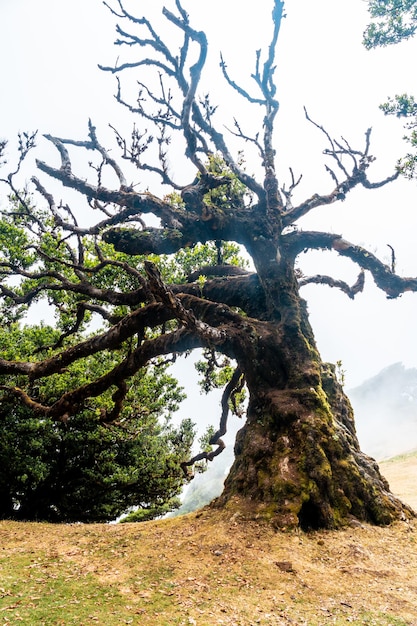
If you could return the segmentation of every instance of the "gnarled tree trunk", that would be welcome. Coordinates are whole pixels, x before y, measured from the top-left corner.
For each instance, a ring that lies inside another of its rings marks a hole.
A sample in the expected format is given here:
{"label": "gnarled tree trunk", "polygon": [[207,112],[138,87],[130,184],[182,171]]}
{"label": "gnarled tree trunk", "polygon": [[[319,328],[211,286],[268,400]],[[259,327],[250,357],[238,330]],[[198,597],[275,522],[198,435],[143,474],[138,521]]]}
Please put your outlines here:
{"label": "gnarled tree trunk", "polygon": [[[242,338],[242,367],[245,372],[250,395],[246,424],[238,433],[235,448],[235,461],[225,483],[224,491],[214,504],[243,514],[267,519],[280,528],[299,526],[303,529],[336,528],[348,523],[354,518],[381,525],[413,516],[412,510],[393,496],[374,459],[361,452],[356,434],[352,407],[336,377],[334,366],[321,362],[309,328],[306,309],[302,306],[300,324],[281,332],[279,323],[253,324],[253,331]],[[305,344],[304,357],[300,358],[300,342]]]}

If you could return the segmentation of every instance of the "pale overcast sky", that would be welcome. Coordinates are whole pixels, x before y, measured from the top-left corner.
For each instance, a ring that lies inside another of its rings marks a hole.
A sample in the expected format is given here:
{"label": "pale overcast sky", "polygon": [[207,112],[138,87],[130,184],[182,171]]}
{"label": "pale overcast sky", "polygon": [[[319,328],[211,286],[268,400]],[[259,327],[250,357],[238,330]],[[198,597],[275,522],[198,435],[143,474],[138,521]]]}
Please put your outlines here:
{"label": "pale overcast sky", "polygon": [[[368,52],[361,45],[361,36],[367,22],[366,2],[357,0],[286,0],[287,18],[283,21],[277,56],[278,95],[281,105],[276,136],[276,146],[283,179],[291,167],[304,177],[297,194],[299,201],[316,192],[328,192],[333,185],[324,168],[324,137],[304,119],[303,109],[305,105],[311,116],[337,138],[343,136],[354,145],[363,146],[364,133],[368,127],[373,126],[372,147],[377,160],[369,178],[376,180],[391,173],[397,159],[405,148],[401,123],[383,116],[377,106],[389,96],[407,91],[417,95],[417,77],[413,68],[417,54],[417,39],[392,48]],[[108,123],[128,128],[132,122],[114,100],[115,78],[97,69],[97,63],[113,65],[119,55],[123,58],[124,50],[113,47],[115,19],[99,0],[0,0],[0,72],[1,98],[0,137],[10,138],[11,145],[16,131],[40,128],[40,132],[81,139],[85,137],[88,116],[92,118],[100,137],[110,139]],[[389,300],[373,286],[369,275],[365,291],[352,302],[342,294],[326,287],[307,287],[303,292],[309,303],[312,323],[323,359],[333,361],[342,359],[348,387],[355,386],[393,362],[402,361],[409,367],[417,367],[417,294],[406,294],[396,301]],[[210,41],[210,60],[204,86],[224,113],[224,124],[230,127],[235,114],[245,128],[259,128],[260,111],[235,101],[218,72],[219,50],[223,52],[230,74],[249,88],[255,59],[254,51],[269,45],[271,0],[244,3],[240,0],[211,0],[207,2],[183,1],[194,26],[206,30]],[[340,233],[353,242],[367,246],[388,262],[389,254],[388,243],[396,249],[398,271],[405,275],[417,275],[417,184],[402,181],[377,191],[356,190],[344,203],[320,209],[306,219],[302,226]],[[305,255],[302,266],[306,273],[322,272],[355,281],[359,269],[348,263],[340,264],[334,255]],[[163,4],[174,10],[174,0],[129,0],[125,6],[155,16],[165,33],[165,20],[160,15]],[[40,138],[38,156],[44,160],[56,160],[55,152]]]}

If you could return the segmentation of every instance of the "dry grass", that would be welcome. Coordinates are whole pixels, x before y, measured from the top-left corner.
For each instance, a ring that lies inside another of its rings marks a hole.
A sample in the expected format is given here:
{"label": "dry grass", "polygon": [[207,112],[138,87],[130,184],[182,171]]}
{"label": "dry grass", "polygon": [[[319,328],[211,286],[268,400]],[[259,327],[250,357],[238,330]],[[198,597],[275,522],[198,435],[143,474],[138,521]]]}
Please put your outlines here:
{"label": "dry grass", "polygon": [[[0,624],[103,626],[127,624],[160,626],[185,625],[296,625],[321,626],[351,624],[417,626],[417,522],[396,524],[388,528],[358,526],[336,532],[296,533],[277,533],[268,528],[225,514],[205,510],[184,517],[141,524],[107,525],[75,525],[59,526],[5,522],[0,524]],[[392,464],[383,464],[395,492],[402,493],[412,479],[408,470],[404,483],[395,483],[393,476],[401,471]],[[416,470],[411,457],[403,460]],[[415,503],[416,492],[409,492]]]}
{"label": "dry grass", "polygon": [[408,454],[385,461],[379,464],[383,474],[388,480],[394,493],[400,497],[405,502],[412,506],[412,508],[417,512],[417,452]]}

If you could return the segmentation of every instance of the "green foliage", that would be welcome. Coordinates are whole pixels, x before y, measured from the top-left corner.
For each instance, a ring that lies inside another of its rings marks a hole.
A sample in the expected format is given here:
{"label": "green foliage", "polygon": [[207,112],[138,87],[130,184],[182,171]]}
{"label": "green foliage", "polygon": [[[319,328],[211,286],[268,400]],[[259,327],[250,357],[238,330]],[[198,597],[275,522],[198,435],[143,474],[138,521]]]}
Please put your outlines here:
{"label": "green foliage", "polygon": [[[218,264],[218,250],[214,242],[209,242],[206,244],[198,244],[191,248],[184,248],[174,255],[150,255],[146,258],[156,264],[161,272],[163,279],[168,283],[180,284],[185,282],[188,275],[205,265],[212,266]],[[240,249],[238,245],[230,242],[222,242],[222,263],[242,267],[247,267],[248,263],[241,255]]]}
{"label": "green foliage", "polygon": [[216,431],[217,430],[213,427],[215,426],[210,425],[199,439],[199,446],[201,451],[203,452],[207,452],[208,453],[212,451],[212,446],[210,442]]}
{"label": "green foliage", "polygon": [[406,94],[397,95],[393,98],[389,98],[387,102],[381,105],[380,104],[380,109],[387,115],[394,115],[398,117],[408,117],[408,118],[417,116],[417,104],[413,96]]}
{"label": "green foliage", "polygon": [[[373,21],[368,26],[364,34],[364,44],[367,49],[395,44],[414,36],[417,29],[417,0],[369,0],[369,11]],[[404,139],[413,149],[398,161],[398,170],[408,179],[416,178],[417,166],[417,107],[414,97],[407,94],[402,94],[390,99],[380,107],[384,114],[407,118],[411,120],[406,126],[408,132]]]}
{"label": "green foliage", "polygon": [[[234,364],[226,357],[222,358],[212,350],[206,350],[203,354],[203,359],[196,362],[195,367],[197,371],[201,376],[199,384],[203,392],[207,394],[214,389],[218,389],[223,388],[231,381],[235,368]],[[244,414],[244,407],[246,400],[246,391],[244,386],[242,389],[235,389],[229,398],[228,405],[231,412],[240,417]]]}
{"label": "green foliage", "polygon": [[[176,381],[167,373],[166,366],[160,365],[138,373],[132,380],[125,408],[115,424],[103,424],[99,413],[106,404],[111,405],[110,393],[104,397],[90,400],[88,405],[66,421],[55,423],[51,420],[36,416],[30,409],[18,403],[14,397],[3,394],[0,407],[0,518],[39,519],[54,521],[109,521],[136,506],[155,512],[177,507],[175,498],[180,492],[184,479],[180,463],[189,457],[195,429],[188,419],[175,428],[170,423],[171,413],[177,409],[184,396]],[[96,376],[107,369],[114,354],[110,352],[88,358],[88,366],[72,366],[69,371],[32,384],[31,394],[41,402],[51,402],[70,384],[83,384],[92,373]],[[7,330],[0,329],[0,345],[2,354],[9,358],[17,347],[20,358],[33,353],[35,346],[46,345],[58,332],[50,327],[36,326],[20,328],[16,325]],[[16,377],[14,383],[24,384]]]}
{"label": "green foliage", "polygon": [[[222,185],[210,191],[204,198],[207,203],[224,211],[234,208],[251,204],[252,197],[247,188],[226,165],[222,157],[217,154],[213,154],[208,157],[207,169],[210,173],[220,177],[226,178],[230,183]],[[239,166],[243,167],[243,158],[241,156],[238,162]]]}
{"label": "green foliage", "polygon": [[204,354],[204,359],[196,362],[195,366],[198,373],[202,375],[202,377],[199,383],[201,388],[204,393],[208,393],[212,390],[224,387],[230,380],[235,369],[228,358],[224,358],[220,362],[219,357],[220,356],[208,350]]}
{"label": "green foliage", "polygon": [[373,20],[364,33],[364,46],[369,49],[380,46],[385,46],[398,43],[413,36],[415,34],[417,26],[417,0],[369,0],[369,10],[372,20]]}
{"label": "green foliage", "polygon": [[86,412],[82,412],[65,424],[56,424],[31,417],[29,411],[2,401],[0,412],[2,424],[0,440],[0,470],[1,517],[30,520],[101,522],[113,520],[133,507],[138,506],[149,511],[148,517],[178,506],[174,498],[181,491],[183,476],[179,463],[189,456],[194,431],[188,422],[184,422],[176,429],[168,423],[161,425],[154,416],[130,420],[127,426],[105,426]]}
{"label": "green foliage", "polygon": [[31,265],[34,260],[34,255],[28,254],[29,240],[25,232],[10,220],[10,216],[0,222],[0,249],[1,259],[5,258],[12,264],[25,268]]}
{"label": "green foliage", "polygon": [[143,506],[131,512],[120,520],[120,523],[142,522],[151,520],[165,515],[179,508],[181,504],[180,498],[175,497],[167,502],[157,506],[143,507]]}
{"label": "green foliage", "polygon": [[394,115],[399,118],[406,118],[410,120],[405,126],[408,132],[403,139],[411,146],[412,150],[402,157],[398,163],[398,167],[402,174],[407,178],[412,179],[416,177],[417,169],[417,103],[412,95],[402,94],[389,99],[388,101],[380,106],[385,115]]}

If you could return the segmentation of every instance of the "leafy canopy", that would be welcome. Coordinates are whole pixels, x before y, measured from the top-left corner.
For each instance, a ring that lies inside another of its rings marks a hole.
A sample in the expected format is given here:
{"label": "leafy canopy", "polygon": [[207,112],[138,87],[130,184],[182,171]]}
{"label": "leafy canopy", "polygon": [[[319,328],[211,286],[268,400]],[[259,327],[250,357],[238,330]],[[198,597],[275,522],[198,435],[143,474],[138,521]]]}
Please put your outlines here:
{"label": "leafy canopy", "polygon": [[[184,420],[175,428],[171,423],[171,417],[184,395],[176,380],[167,371],[167,366],[162,364],[143,370],[133,377],[123,410],[115,423],[104,423],[102,414],[113,404],[110,393],[89,400],[87,405],[67,419],[52,421],[39,416],[7,394],[3,396],[0,407],[0,517],[7,518],[94,522],[112,520],[137,506],[144,517],[152,517],[179,505],[178,497],[185,478],[179,464],[189,456],[195,431],[190,420]],[[69,385],[85,383],[92,374],[100,377],[117,357],[112,352],[88,358],[87,365],[74,364],[62,373],[31,384],[30,393],[42,403],[52,402]],[[4,357],[17,351],[23,358],[59,337],[59,331],[49,326],[21,326],[16,323],[0,330],[0,344]],[[18,376],[11,379],[17,385],[26,383]],[[12,382],[2,376],[1,383]]]}
{"label": "leafy canopy", "polygon": [[372,21],[368,26],[364,34],[364,44],[368,49],[380,46],[385,46],[398,43],[411,37],[415,34],[417,27],[417,0],[369,0],[369,10]]}

